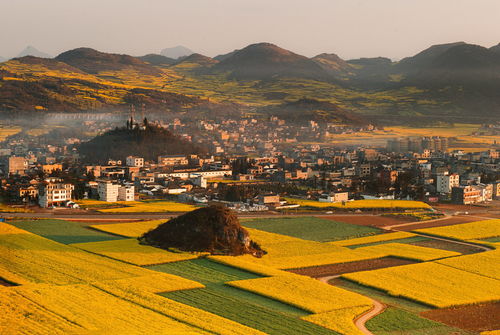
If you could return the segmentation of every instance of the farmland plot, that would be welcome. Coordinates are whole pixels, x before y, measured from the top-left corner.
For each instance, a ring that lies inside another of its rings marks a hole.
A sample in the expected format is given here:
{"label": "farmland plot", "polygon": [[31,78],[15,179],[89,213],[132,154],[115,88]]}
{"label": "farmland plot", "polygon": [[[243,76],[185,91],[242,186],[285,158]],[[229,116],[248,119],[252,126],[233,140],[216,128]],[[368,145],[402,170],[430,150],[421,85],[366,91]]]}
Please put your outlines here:
{"label": "farmland plot", "polygon": [[342,277],[355,282],[383,290],[394,296],[401,296],[436,307],[445,307],[493,301],[500,299],[500,281],[437,263],[430,262],[376,270],[360,272],[342,275]]}
{"label": "farmland plot", "polygon": [[193,259],[199,257],[203,253],[173,252],[146,245],[141,245],[137,239],[122,239],[122,240],[98,242],[71,244],[71,246],[93,253],[101,255],[135,265],[142,266]]}

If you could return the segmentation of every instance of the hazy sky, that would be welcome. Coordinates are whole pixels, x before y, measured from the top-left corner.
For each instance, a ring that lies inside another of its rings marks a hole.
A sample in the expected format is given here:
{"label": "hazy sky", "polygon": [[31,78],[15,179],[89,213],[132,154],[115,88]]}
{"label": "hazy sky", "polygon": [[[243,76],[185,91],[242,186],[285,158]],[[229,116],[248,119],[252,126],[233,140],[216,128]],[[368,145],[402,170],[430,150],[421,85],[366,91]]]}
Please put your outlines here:
{"label": "hazy sky", "polygon": [[386,56],[395,59],[414,54],[433,44],[458,41],[478,44],[489,47],[500,42],[500,0],[257,0],[18,0],[0,0],[0,56],[11,57],[28,45],[53,55],[72,48],[87,46],[103,51],[141,55],[148,53],[158,53],[162,48],[183,45],[195,51],[210,56],[228,52],[255,42],[270,42],[310,57],[323,52],[333,52],[344,58]]}

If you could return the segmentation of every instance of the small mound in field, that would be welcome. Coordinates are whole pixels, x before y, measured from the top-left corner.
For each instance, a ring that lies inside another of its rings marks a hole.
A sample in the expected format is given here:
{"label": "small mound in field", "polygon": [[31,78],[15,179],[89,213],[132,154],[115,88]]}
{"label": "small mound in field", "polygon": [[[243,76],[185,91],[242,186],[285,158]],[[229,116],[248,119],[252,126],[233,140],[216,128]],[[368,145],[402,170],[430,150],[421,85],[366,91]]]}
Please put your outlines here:
{"label": "small mound in field", "polygon": [[262,257],[266,252],[255,242],[251,240],[248,232],[241,226],[237,217],[231,210],[221,206],[209,206],[186,213],[160,225],[156,228],[142,235],[139,240],[142,244],[146,244],[164,249],[175,248],[185,251],[204,252],[220,255],[237,255],[250,254],[256,257]]}

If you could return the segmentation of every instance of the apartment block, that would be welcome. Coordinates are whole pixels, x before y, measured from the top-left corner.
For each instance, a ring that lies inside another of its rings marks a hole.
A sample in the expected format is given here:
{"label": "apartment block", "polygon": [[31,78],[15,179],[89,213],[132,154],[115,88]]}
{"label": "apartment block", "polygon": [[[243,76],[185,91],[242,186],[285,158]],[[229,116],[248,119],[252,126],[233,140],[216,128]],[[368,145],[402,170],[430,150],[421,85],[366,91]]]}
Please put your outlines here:
{"label": "apartment block", "polygon": [[55,205],[61,205],[68,201],[72,200],[72,193],[74,189],[74,185],[68,183],[64,183],[59,180],[55,179],[48,179],[40,188],[38,193],[39,199],[39,205],[44,208],[46,208]]}
{"label": "apartment block", "polygon": [[140,157],[133,156],[130,156],[126,157],[126,164],[127,166],[138,167],[143,167],[144,165],[144,158]]}

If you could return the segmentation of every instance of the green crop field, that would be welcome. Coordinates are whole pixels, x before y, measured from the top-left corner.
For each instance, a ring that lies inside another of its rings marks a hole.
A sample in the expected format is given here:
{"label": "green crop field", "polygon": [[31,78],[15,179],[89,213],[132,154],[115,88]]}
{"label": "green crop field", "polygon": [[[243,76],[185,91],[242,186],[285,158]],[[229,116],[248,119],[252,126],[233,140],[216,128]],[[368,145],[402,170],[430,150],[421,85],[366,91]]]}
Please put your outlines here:
{"label": "green crop field", "polygon": [[308,322],[298,319],[302,316],[310,314],[303,310],[260,295],[225,285],[224,283],[228,281],[260,278],[258,275],[208,260],[202,258],[187,261],[151,266],[148,269],[176,275],[202,283],[207,288],[165,293],[160,295],[168,298],[221,316],[259,330],[272,334],[336,334],[336,333]]}
{"label": "green crop field", "polygon": [[389,334],[427,334],[431,335],[460,334],[467,334],[467,332],[452,328],[437,322],[426,319],[403,309],[389,307],[383,312],[367,322],[366,327],[371,331],[378,335]]}
{"label": "green crop field", "polygon": [[9,224],[60,243],[67,244],[93,242],[123,239],[121,237],[94,230],[87,227],[87,226],[93,223],[75,222],[53,219],[42,219],[40,220],[13,220],[9,222]]}
{"label": "green crop field", "polygon": [[255,219],[241,222],[245,227],[252,228],[274,233],[282,234],[308,240],[323,242],[341,240],[377,234],[382,231],[376,228],[351,224],[313,217],[298,217],[296,218],[273,218]]}
{"label": "green crop field", "polygon": [[156,271],[173,274],[199,282],[203,284],[214,283],[221,283],[229,281],[249,279],[259,278],[260,276],[249,272],[215,262],[205,258],[158,265],[147,267],[150,269]]}
{"label": "green crop field", "polygon": [[160,294],[166,297],[191,306],[199,308],[224,317],[250,327],[260,330],[269,334],[297,335],[310,334],[338,334],[335,332],[300,319],[297,317],[308,313],[297,309],[291,313],[289,306],[270,299],[255,295],[255,299],[248,299],[248,293],[237,289],[233,289],[220,285],[214,285],[203,289],[188,290],[162,294]]}

